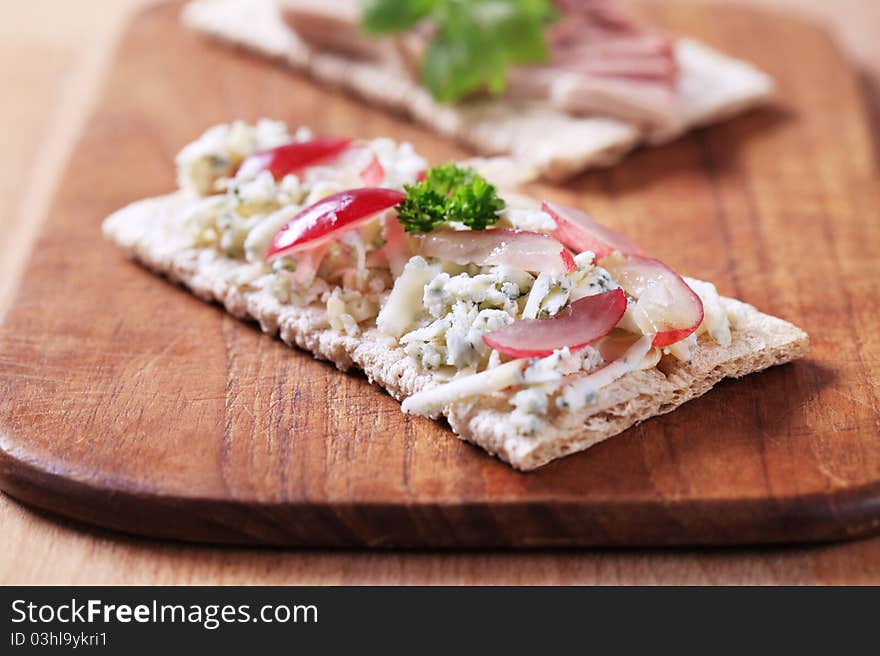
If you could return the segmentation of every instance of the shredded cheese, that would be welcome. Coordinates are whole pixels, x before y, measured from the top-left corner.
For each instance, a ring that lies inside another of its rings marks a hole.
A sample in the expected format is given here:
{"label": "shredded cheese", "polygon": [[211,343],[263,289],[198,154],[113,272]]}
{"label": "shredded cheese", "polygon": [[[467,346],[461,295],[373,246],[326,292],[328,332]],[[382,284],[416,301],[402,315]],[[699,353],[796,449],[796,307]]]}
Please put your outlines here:
{"label": "shredded cheese", "polygon": [[402,409],[405,413],[429,416],[435,416],[446,406],[454,402],[478,395],[483,395],[498,391],[522,382],[522,370],[529,361],[525,359],[517,359],[482,372],[463,377],[427,390],[416,393],[403,401]]}
{"label": "shredded cheese", "polygon": [[632,345],[621,357],[602,368],[567,386],[557,400],[558,405],[573,410],[578,410],[594,400],[598,391],[628,373],[640,369],[644,359],[651,352],[654,335],[645,335]]}

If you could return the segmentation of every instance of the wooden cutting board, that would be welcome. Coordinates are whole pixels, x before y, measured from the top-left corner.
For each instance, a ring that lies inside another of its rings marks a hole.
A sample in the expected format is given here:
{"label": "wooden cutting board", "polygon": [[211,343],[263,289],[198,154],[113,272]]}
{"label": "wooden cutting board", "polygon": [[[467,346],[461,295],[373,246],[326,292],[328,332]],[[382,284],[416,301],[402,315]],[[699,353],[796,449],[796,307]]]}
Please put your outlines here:
{"label": "wooden cutting board", "polygon": [[878,333],[880,226],[876,162],[856,76],[822,31],[775,15],[661,3],[643,7],[651,20],[757,62],[780,82],[774,105],[659,148],[640,151],[613,170],[587,174],[563,187],[535,186],[535,194],[589,208],[603,220],[635,236],[680,271],[716,282],[720,290],[799,324],[813,336],[811,358],[722,385],[671,414],[644,423],[592,449],[524,475],[455,439],[446,426],[401,414],[397,403],[357,375],[347,375],[281,344],[129,262],[99,235],[100,221],[111,211],[134,200],[174,188],[173,157],[180,147],[216,121],[273,116],[329,134],[388,135],[411,141],[435,163],[468,153],[401,119],[395,119],[251,56],[218,47],[179,27],[176,6],[161,5],[136,16],[122,43],[102,97],[80,141],[0,334],[0,487],[30,505],[92,524],[150,536],[202,541],[288,545],[445,547],[712,544],[829,540],[867,535],[880,529],[880,339]]}

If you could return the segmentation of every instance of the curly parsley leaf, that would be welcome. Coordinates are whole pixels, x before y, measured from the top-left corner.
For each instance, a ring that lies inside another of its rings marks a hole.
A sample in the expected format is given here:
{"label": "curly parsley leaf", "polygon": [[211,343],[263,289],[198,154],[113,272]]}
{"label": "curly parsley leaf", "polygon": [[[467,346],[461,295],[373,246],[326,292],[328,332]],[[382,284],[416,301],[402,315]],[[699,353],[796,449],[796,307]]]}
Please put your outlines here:
{"label": "curly parsley leaf", "polygon": [[475,230],[482,230],[497,222],[499,218],[498,214],[505,206],[504,201],[497,196],[495,188],[479,175],[474,174],[468,183],[456,188],[449,197],[449,206],[448,215],[454,220],[458,220]]}
{"label": "curly parsley leaf", "polygon": [[439,165],[431,168],[426,171],[424,177],[424,182],[429,187],[435,190],[440,194],[444,196],[448,196],[455,190],[477,175],[473,169],[464,167],[459,167],[453,161],[443,165]]}
{"label": "curly parsley leaf", "polygon": [[548,57],[545,29],[558,16],[552,0],[370,0],[365,5],[363,17],[364,28],[369,32],[380,33],[405,31],[426,19],[434,25],[433,36],[421,61],[420,70],[422,81],[436,99],[445,102],[455,102],[473,93],[488,89],[492,94],[500,94],[505,90],[507,69],[512,65],[543,63]]}
{"label": "curly parsley leaf", "polygon": [[425,179],[412,185],[405,185],[406,196],[403,202],[397,206],[398,217],[406,232],[429,232],[442,223],[448,221],[460,222],[476,230],[482,230],[498,221],[498,212],[505,207],[504,201],[498,197],[495,188],[471,168],[459,167],[452,163],[430,168],[425,175]]}
{"label": "curly parsley leaf", "polygon": [[407,232],[430,232],[436,225],[445,221],[447,206],[447,199],[432,188],[426,186],[422,183],[414,185],[405,185],[406,196],[404,200],[397,208],[399,220]]}

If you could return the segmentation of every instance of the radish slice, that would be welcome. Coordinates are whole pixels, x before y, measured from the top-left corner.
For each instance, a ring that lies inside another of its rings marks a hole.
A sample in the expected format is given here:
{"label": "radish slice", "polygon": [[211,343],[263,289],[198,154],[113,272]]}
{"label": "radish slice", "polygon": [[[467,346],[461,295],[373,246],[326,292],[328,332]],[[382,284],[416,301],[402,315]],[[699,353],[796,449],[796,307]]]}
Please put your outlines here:
{"label": "radish slice", "polygon": [[417,236],[420,254],[461,264],[473,263],[479,265],[502,265],[527,271],[560,274],[575,271],[576,265],[569,251],[551,236],[537,232],[502,229],[489,230],[441,231]]}
{"label": "radish slice", "polygon": [[588,250],[595,253],[598,261],[617,250],[625,254],[633,253],[641,255],[643,251],[638,245],[627,238],[594,221],[585,213],[576,209],[544,201],[542,205],[542,210],[551,216],[557,224],[557,228],[552,234],[561,242],[578,253]]}
{"label": "radish slice", "polygon": [[250,175],[266,170],[271,172],[275,180],[281,180],[285,175],[293,173],[331,157],[337,155],[348,148],[353,141],[349,138],[323,138],[300,142],[294,142],[252,154],[243,161],[240,168]]}
{"label": "radish slice", "polygon": [[552,318],[541,320],[528,319],[517,321],[482,337],[488,346],[504,355],[515,358],[544,357],[561,348],[568,347],[573,349],[582,347],[592,343],[608,334],[619,322],[627,307],[627,299],[622,289],[614,290],[584,297],[572,303]]}
{"label": "radish slice", "polygon": [[329,248],[330,244],[326,242],[310,249],[305,250],[298,254],[296,261],[296,268],[294,274],[294,279],[297,284],[302,287],[307,287],[313,282],[321,263]]}
{"label": "radish slice", "polygon": [[346,231],[356,228],[370,220],[377,214],[400,203],[406,197],[402,192],[381,188],[360,188],[345,191],[329,196],[302,210],[274,235],[265,254],[266,261],[312,247],[336,238]]}
{"label": "radish slice", "polygon": [[336,174],[353,180],[357,178],[367,187],[378,187],[385,179],[386,172],[374,150],[365,142],[353,143],[330,160],[321,163],[335,170]]}
{"label": "radish slice", "polygon": [[602,265],[630,296],[638,300],[627,310],[634,324],[645,334],[656,334],[652,346],[659,347],[668,346],[685,338],[696,330],[703,320],[704,310],[699,297],[676,272],[660,261],[635,254],[623,255],[617,253],[604,259]]}
{"label": "radish slice", "polygon": [[384,229],[384,234],[385,244],[382,250],[387,260],[389,268],[395,277],[400,276],[411,254],[408,239],[403,227],[396,217],[389,216],[385,218]]}
{"label": "radish slice", "polygon": [[366,187],[379,187],[385,180],[385,169],[369,143],[362,141],[351,143],[332,157],[326,158],[315,164],[316,166],[325,167],[332,170],[334,179],[349,180],[352,184],[356,184],[358,180]]}
{"label": "radish slice", "polygon": [[386,172],[380,161],[372,149],[367,149],[370,150],[371,158],[368,164],[360,173],[360,177],[364,184],[370,187],[374,187],[380,185],[385,179]]}

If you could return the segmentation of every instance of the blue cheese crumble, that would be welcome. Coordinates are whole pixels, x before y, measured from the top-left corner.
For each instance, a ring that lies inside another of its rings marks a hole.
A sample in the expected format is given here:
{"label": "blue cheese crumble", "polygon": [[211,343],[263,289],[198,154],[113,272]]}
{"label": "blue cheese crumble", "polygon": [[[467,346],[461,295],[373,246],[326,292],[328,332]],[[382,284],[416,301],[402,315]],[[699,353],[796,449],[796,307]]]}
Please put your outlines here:
{"label": "blue cheese crumble", "polygon": [[299,130],[295,135],[291,135],[283,122],[265,119],[260,119],[254,126],[240,121],[214,126],[180,151],[176,158],[179,188],[204,196],[219,191],[216,187],[217,182],[230,176],[246,157],[259,151],[279,146],[292,141],[301,141],[311,138],[311,133],[306,129]]}
{"label": "blue cheese crumble", "polygon": [[[403,403],[404,411],[435,416],[446,406],[505,391],[510,425],[520,435],[531,435],[540,430],[555,412],[576,410],[598,401],[601,389],[627,373],[654,367],[665,353],[689,363],[696,352],[698,335],[705,334],[722,347],[731,344],[731,329],[741,321],[735,308],[727,313],[713,284],[688,278],[684,279],[703,303],[704,318],[695,333],[663,349],[654,348],[643,317],[638,316],[631,302],[615,333],[624,335],[627,352],[604,359],[599,348],[560,349],[545,357],[509,359],[487,346],[483,337],[518,320],[553,318],[576,300],[620,287],[607,270],[596,265],[594,253],[587,251],[574,256],[575,270],[566,273],[530,272],[504,266],[467,266],[416,256],[399,226],[396,238],[382,223],[395,220],[393,212],[307,254],[279,258],[267,265],[262,259],[272,237],[304,208],[338,191],[365,186],[360,176],[365,161],[376,158],[384,170],[383,187],[401,189],[429,165],[409,144],[381,138],[359,143],[335,159],[274,180],[272,173],[242,163],[253,153],[313,137],[306,128],[291,133],[283,122],[263,119],[252,125],[238,121],[213,127],[182,150],[176,158],[179,188],[194,198],[185,218],[195,248],[210,248],[250,263],[238,285],[265,289],[283,303],[302,305],[324,304],[328,328],[355,337],[374,325],[401,345],[413,369],[433,373],[440,384],[410,397]],[[556,221],[531,199],[509,195],[496,227],[550,233],[557,229]],[[464,224],[452,223],[446,227],[465,229]]]}

